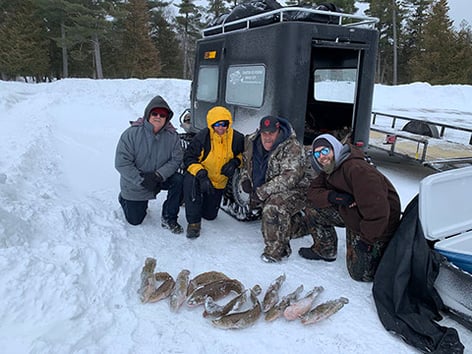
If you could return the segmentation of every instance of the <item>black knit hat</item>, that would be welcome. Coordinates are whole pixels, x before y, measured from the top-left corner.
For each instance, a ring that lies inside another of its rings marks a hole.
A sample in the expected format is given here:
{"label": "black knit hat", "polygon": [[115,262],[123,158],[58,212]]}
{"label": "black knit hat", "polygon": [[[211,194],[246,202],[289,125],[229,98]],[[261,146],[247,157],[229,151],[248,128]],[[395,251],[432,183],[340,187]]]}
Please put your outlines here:
{"label": "black knit hat", "polygon": [[280,124],[279,119],[273,116],[267,116],[263,118],[262,118],[260,122],[260,131],[263,132],[273,132],[279,129],[280,128]]}
{"label": "black knit hat", "polygon": [[332,146],[330,142],[327,139],[323,138],[319,138],[321,139],[316,139],[313,144],[313,151],[318,147],[324,146],[322,147],[328,147],[332,148]]}

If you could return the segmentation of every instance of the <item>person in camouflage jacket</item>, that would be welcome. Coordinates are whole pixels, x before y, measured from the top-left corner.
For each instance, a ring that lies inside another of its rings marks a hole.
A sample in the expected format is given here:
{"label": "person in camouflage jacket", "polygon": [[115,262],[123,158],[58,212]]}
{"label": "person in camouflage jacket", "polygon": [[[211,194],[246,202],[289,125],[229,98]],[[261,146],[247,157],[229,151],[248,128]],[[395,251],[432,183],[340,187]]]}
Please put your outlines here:
{"label": "person in camouflage jacket", "polygon": [[310,232],[313,237],[314,244],[308,248],[300,248],[299,253],[304,258],[314,260],[335,261],[337,254],[337,238],[335,227],[346,227],[346,263],[350,276],[357,281],[372,281],[381,258],[399,223],[401,209],[399,197],[392,183],[379,171],[366,160],[363,152],[349,144],[343,144],[330,134],[322,134],[313,141],[311,161],[315,171],[319,172],[318,176],[312,180],[307,193],[308,201],[311,202],[314,217],[310,220]]}
{"label": "person in camouflage jacket", "polygon": [[297,140],[294,130],[286,119],[270,116],[261,119],[259,129],[254,133],[246,137],[243,158],[243,168],[241,172],[241,185],[243,190],[250,195],[250,208],[262,208],[262,214],[261,229],[265,245],[264,251],[261,256],[262,260],[266,262],[277,262],[291,254],[290,239],[306,234],[306,227],[303,211],[305,204],[305,192],[308,185],[308,180],[305,176],[305,155],[303,147]]}

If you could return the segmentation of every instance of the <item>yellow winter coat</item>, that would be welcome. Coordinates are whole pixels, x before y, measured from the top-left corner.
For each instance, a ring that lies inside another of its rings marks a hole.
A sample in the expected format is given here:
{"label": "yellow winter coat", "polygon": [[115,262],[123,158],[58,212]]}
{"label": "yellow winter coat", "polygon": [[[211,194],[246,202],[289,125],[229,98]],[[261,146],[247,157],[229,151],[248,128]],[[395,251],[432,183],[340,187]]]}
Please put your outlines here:
{"label": "yellow winter coat", "polygon": [[[207,127],[196,134],[187,148],[184,157],[184,165],[186,170],[194,176],[202,169],[206,169],[210,180],[216,189],[224,189],[228,181],[227,177],[221,174],[221,168],[232,159],[236,157],[241,162],[244,145],[244,135],[232,128],[232,117],[230,112],[225,107],[217,106],[209,110],[207,117]],[[221,136],[216,133],[212,126],[215,122],[227,120],[229,125],[225,133]]]}

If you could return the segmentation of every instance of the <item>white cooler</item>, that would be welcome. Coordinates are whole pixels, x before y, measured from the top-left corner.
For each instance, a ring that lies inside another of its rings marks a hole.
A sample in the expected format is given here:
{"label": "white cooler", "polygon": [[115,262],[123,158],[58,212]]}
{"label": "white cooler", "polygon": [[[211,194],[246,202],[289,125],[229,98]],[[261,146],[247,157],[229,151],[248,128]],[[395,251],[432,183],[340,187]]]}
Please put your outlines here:
{"label": "white cooler", "polygon": [[434,250],[446,257],[447,261],[442,264],[435,285],[445,305],[454,313],[472,325],[472,167],[465,167],[434,174],[425,178],[420,182],[419,197],[419,216],[426,240],[437,241],[434,245]]}

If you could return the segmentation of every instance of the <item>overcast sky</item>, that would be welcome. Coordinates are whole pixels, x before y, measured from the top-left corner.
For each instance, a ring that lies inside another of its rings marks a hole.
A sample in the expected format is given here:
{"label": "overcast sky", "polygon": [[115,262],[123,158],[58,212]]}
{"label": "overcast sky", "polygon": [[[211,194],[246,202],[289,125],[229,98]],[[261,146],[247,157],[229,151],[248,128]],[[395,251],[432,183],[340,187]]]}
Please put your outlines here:
{"label": "overcast sky", "polygon": [[470,0],[448,0],[449,8],[449,16],[454,22],[455,28],[460,28],[460,24],[462,20],[466,20],[471,27],[472,25],[472,8]]}

